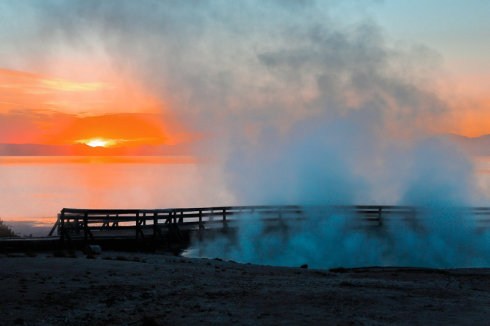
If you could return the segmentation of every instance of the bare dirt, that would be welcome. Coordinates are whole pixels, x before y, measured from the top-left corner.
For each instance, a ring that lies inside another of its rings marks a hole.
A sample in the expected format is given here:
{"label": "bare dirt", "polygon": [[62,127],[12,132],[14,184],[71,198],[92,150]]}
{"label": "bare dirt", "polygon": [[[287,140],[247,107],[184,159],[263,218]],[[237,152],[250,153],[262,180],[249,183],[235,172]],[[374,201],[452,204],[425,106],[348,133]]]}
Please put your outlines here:
{"label": "bare dirt", "polygon": [[64,257],[54,257],[52,253],[31,255],[13,254],[0,256],[0,325],[192,325],[197,324],[222,325],[387,325],[395,324],[408,325],[488,325],[488,314],[490,310],[490,269],[440,270],[408,268],[377,268],[316,270],[249,265],[218,260],[196,259],[160,255],[106,252],[93,258],[78,252]]}

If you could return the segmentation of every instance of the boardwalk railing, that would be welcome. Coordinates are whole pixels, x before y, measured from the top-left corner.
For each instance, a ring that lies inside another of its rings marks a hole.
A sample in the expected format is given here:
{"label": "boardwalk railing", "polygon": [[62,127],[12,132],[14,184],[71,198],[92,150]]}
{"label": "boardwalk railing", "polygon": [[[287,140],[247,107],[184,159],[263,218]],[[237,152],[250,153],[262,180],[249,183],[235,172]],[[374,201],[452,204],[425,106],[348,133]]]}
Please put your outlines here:
{"label": "boardwalk railing", "polygon": [[[291,205],[283,206],[239,206],[159,209],[150,210],[144,209],[81,209],[65,208],[58,214],[58,218],[49,235],[58,234],[62,240],[69,240],[73,238],[80,238],[86,240],[92,240],[97,237],[113,237],[158,238],[170,234],[179,237],[181,232],[188,231],[201,231],[207,229],[227,229],[230,224],[234,226],[244,218],[255,216],[263,221],[270,223],[287,220],[302,220],[308,215],[330,215],[336,212],[357,217],[360,227],[380,226],[394,220],[402,220],[415,226],[419,217],[423,211],[419,208],[408,206],[384,206],[368,205],[346,206],[312,207],[306,207]],[[480,226],[486,227],[490,225],[490,207],[461,208],[464,214],[473,215]]]}
{"label": "boardwalk railing", "polygon": [[56,231],[62,240],[82,236],[85,240],[92,239],[97,235],[107,237],[127,236],[132,233],[137,239],[151,236],[152,238],[162,237],[164,231],[179,235],[180,231],[201,230],[212,228],[227,228],[229,222],[235,221],[237,215],[251,215],[256,214],[262,218],[271,220],[279,218],[301,218],[303,213],[299,206],[235,206],[229,207],[178,208],[149,210],[143,209],[80,209],[64,208],[58,215],[58,219],[48,235],[52,236]]}

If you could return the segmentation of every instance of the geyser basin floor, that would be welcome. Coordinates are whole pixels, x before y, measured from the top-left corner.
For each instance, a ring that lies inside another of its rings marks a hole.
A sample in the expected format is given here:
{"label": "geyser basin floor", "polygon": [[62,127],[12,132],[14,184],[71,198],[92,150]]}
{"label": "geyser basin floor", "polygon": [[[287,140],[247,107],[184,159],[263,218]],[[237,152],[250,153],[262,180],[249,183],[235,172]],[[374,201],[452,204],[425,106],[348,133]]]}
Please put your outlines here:
{"label": "geyser basin floor", "polygon": [[486,324],[490,300],[490,269],[442,270],[391,268],[374,268],[328,271],[248,265],[222,261],[144,254],[105,252],[95,259],[88,259],[79,252],[76,258],[55,258],[50,254],[39,254],[35,257],[14,257],[0,256],[0,312],[3,324],[96,325],[101,324],[157,325],[232,324],[254,325],[301,324],[407,324]]}

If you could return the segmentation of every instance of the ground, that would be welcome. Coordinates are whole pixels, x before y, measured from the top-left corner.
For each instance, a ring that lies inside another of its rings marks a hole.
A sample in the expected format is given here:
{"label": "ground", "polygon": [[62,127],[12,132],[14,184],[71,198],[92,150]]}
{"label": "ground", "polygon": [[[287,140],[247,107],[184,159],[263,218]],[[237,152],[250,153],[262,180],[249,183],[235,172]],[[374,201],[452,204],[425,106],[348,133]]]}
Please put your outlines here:
{"label": "ground", "polygon": [[194,259],[164,255],[108,252],[89,258],[79,252],[74,254],[49,253],[0,255],[0,309],[1,325],[191,325],[199,323],[217,325],[307,325],[386,325],[390,324],[421,325],[432,324],[486,325],[490,303],[490,269],[442,270],[398,268],[380,268],[313,270],[302,268],[287,268],[241,264],[213,259]]}

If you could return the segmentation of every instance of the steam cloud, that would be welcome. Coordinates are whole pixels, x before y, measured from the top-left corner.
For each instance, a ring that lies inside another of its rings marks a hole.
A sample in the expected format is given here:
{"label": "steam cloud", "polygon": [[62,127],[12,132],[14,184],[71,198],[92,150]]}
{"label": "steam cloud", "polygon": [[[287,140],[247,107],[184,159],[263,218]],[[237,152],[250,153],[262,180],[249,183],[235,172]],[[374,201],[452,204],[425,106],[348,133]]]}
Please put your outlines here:
{"label": "steam cloud", "polygon": [[[311,216],[305,224],[287,238],[272,234],[265,236],[259,222],[241,226],[236,240],[218,239],[204,246],[205,254],[267,264],[295,265],[306,263],[320,267],[396,264],[447,267],[489,264],[488,233],[475,234],[470,217],[455,215],[453,208],[478,203],[471,161],[445,141],[433,136],[443,122],[449,108],[430,86],[431,73],[420,73],[437,63],[437,56],[429,51],[407,51],[391,46],[380,28],[366,17],[350,20],[336,16],[337,4],[311,1],[86,1],[25,1],[0,4],[0,32],[5,40],[0,60],[13,69],[57,71],[57,58],[70,57],[101,62],[138,80],[166,103],[173,114],[207,137],[196,146],[196,154],[214,158],[216,164],[220,164],[230,191],[240,204],[287,204],[318,205],[368,203],[417,205],[427,208],[426,226],[429,232],[420,234],[404,226],[393,227],[383,236],[374,236],[347,228],[351,216]],[[13,23],[18,30],[14,40],[7,32]],[[21,11],[29,23],[17,23],[15,18]]]}

